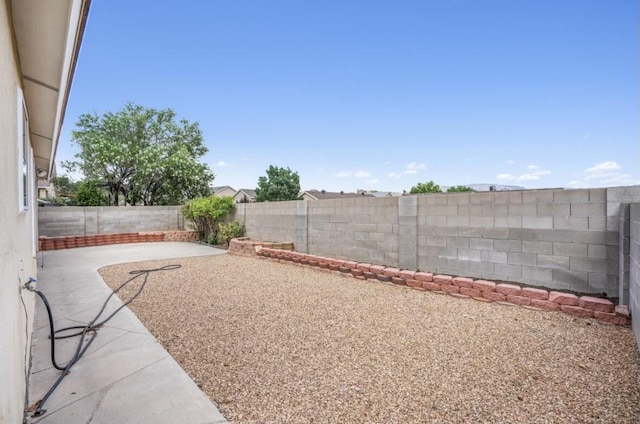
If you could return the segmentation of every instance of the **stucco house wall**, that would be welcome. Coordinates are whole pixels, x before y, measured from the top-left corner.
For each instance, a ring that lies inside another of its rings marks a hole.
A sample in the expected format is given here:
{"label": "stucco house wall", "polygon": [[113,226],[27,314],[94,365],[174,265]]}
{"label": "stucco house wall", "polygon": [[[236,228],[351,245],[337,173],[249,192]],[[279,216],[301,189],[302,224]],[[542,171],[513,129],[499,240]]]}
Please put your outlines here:
{"label": "stucco house wall", "polygon": [[[37,197],[36,170],[51,172],[60,128],[78,46],[89,3],[87,0],[0,0],[0,187],[3,193],[0,214],[0,359],[0,423],[23,423],[35,299],[32,293],[22,288],[29,278],[37,278]],[[24,206],[24,186],[28,192]],[[23,115],[28,117],[26,124]]]}
{"label": "stucco house wall", "polygon": [[[36,276],[37,265],[32,249],[32,239],[35,208],[33,203],[35,184],[30,184],[31,200],[30,208],[23,212],[19,212],[19,147],[20,137],[18,125],[22,87],[17,55],[14,43],[9,5],[3,1],[0,6],[0,89],[0,179],[2,186],[3,198],[0,210],[0,222],[2,226],[0,233],[0,325],[0,358],[0,378],[3,388],[0,398],[0,423],[21,423],[25,398],[25,374],[29,352],[30,339],[27,329],[31,328],[34,311],[34,295],[19,288],[20,283]],[[23,309],[21,295],[26,305]]]}

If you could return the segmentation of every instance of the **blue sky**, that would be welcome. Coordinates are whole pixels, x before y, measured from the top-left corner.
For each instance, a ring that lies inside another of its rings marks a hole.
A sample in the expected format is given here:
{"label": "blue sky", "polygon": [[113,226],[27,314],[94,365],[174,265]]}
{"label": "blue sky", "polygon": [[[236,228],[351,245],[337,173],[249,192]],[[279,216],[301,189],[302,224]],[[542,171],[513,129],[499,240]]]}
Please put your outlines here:
{"label": "blue sky", "polygon": [[171,1],[93,1],[76,71],[58,152],[58,161],[71,159],[75,151],[69,135],[81,113],[116,111],[129,101],[148,107],[174,109],[180,117],[199,122],[209,151],[205,159],[217,176],[214,184],[253,189],[270,164],[290,168],[300,174],[302,189],[402,191],[428,179],[445,186],[478,183],[516,184],[529,188],[610,186],[640,184],[639,99],[639,13],[637,0],[422,1],[291,1],[229,0],[176,2]]}

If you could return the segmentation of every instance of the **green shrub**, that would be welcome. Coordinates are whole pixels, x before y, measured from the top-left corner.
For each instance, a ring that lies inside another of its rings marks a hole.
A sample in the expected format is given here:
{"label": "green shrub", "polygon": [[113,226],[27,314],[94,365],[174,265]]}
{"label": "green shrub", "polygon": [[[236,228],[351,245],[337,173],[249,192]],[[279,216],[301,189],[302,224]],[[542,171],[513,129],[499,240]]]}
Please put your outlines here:
{"label": "green shrub", "polygon": [[457,186],[448,187],[447,192],[474,192],[477,190],[466,186],[461,185]]}
{"label": "green shrub", "polygon": [[217,245],[218,243],[218,238],[216,235],[212,234],[210,234],[208,238],[207,242],[212,245]]}
{"label": "green shrub", "polygon": [[431,179],[431,181],[424,183],[419,183],[411,188],[410,193],[413,194],[417,194],[438,193],[442,193],[441,187],[434,183]]}
{"label": "green shrub", "polygon": [[229,245],[231,239],[240,237],[244,236],[245,231],[245,227],[237,221],[235,221],[228,223],[219,223],[219,234],[222,239]]}
{"label": "green shrub", "polygon": [[235,204],[233,198],[224,196],[220,197],[213,195],[212,196],[197,198],[192,200],[182,207],[182,211],[184,215],[188,220],[192,221],[194,225],[200,240],[205,240],[208,236],[213,235],[217,238],[218,232],[218,224],[235,208]]}

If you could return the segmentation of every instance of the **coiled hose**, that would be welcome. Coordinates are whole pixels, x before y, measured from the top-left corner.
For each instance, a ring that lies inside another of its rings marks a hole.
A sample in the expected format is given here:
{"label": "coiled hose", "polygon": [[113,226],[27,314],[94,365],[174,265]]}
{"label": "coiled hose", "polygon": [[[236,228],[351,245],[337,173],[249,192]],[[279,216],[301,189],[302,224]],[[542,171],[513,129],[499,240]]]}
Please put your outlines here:
{"label": "coiled hose", "polygon": [[[58,378],[47,392],[39,403],[32,417],[39,417],[47,412],[43,407],[46,402],[59,385],[74,364],[80,360],[97,336],[97,330],[106,323],[121,310],[131,303],[134,299],[138,297],[143,290],[148,280],[149,275],[154,272],[173,270],[180,268],[180,264],[173,264],[164,266],[159,268],[136,270],[129,272],[132,277],[123,283],[112,292],[104,302],[100,310],[94,318],[85,325],[67,327],[56,330],[54,324],[53,314],[49,303],[45,295],[40,291],[34,288],[31,284],[36,281],[32,279],[25,285],[26,289],[33,292],[38,295],[43,302],[46,308],[49,321],[51,346],[51,360],[54,367],[62,372]],[[122,289],[139,277],[143,277],[143,281],[136,293],[108,316],[104,320],[98,321],[105,310],[110,299]],[[56,360],[55,349],[55,341],[59,339],[72,338],[70,337],[81,336],[74,354],[70,361],[65,365],[58,364]],[[79,330],[70,334],[58,335],[72,330]],[[88,333],[92,336],[86,341],[85,339]]]}

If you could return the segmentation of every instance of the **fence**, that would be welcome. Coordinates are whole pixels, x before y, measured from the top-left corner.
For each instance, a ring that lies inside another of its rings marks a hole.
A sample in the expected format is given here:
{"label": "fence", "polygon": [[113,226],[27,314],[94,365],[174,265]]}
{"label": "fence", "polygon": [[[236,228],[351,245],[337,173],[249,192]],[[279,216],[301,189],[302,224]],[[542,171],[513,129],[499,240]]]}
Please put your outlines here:
{"label": "fence", "polygon": [[246,226],[248,237],[269,241],[293,241],[296,251],[341,259],[462,276],[514,282],[584,293],[599,294],[628,299],[629,275],[629,255],[624,246],[629,233],[628,203],[640,201],[640,186],[574,190],[540,190],[505,192],[438,194],[415,196],[239,204],[234,217]]}
{"label": "fence", "polygon": [[38,210],[38,228],[40,236],[56,237],[60,236],[129,233],[149,231],[172,231],[185,229],[185,221],[179,206],[142,206],[120,207],[115,206],[111,207],[43,207]]}
{"label": "fence", "polygon": [[634,333],[640,349],[640,323],[638,319],[640,316],[640,203],[630,204],[630,225],[629,232],[630,236],[629,245],[630,273],[629,282],[630,286],[629,309],[632,316],[636,318],[632,321]]}
{"label": "fence", "polygon": [[[505,192],[440,194],[395,197],[238,204],[234,217],[245,225],[248,236],[267,241],[293,241],[296,251],[330,257],[404,268],[503,281],[510,281],[550,288],[620,297],[624,305],[629,302],[629,281],[638,286],[637,256],[629,255],[632,242],[630,204],[640,202],[640,186],[581,190],[541,190]],[[185,221],[179,206],[130,207],[48,207],[39,209],[39,234],[48,237],[179,230],[185,229]],[[640,299],[640,286],[633,294],[636,310]],[[635,242],[639,239],[636,228]]]}

